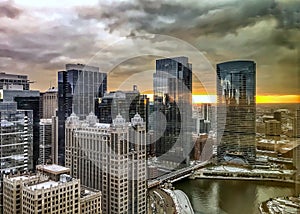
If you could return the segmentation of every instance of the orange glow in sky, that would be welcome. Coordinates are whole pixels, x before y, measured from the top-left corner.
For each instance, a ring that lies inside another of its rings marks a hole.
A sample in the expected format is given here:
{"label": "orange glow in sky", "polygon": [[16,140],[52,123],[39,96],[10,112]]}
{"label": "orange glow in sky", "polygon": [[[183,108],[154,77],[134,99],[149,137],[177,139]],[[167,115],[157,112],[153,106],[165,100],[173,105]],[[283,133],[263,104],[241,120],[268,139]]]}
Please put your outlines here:
{"label": "orange glow in sky", "polygon": [[[256,98],[256,102],[259,103],[300,103],[300,95],[257,95]],[[216,95],[195,95],[194,93],[193,98],[193,103],[216,103],[217,99]],[[149,100],[153,101],[153,94],[148,93],[147,96],[151,99]]]}

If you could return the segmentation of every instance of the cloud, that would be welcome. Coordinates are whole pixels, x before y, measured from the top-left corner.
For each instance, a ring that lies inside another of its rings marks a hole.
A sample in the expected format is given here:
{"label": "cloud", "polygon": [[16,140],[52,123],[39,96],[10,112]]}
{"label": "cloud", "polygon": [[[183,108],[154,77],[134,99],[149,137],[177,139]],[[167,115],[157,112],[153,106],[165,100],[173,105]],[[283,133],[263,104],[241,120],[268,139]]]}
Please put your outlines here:
{"label": "cloud", "polygon": [[[291,60],[299,50],[298,39],[300,35],[299,26],[300,14],[299,1],[293,0],[200,0],[181,1],[177,0],[142,0],[122,1],[112,0],[110,1],[99,1],[98,5],[91,6],[77,3],[75,7],[29,7],[24,7],[10,1],[0,2],[0,70],[6,72],[27,73],[35,78],[39,78],[36,87],[44,89],[45,82],[50,81],[44,78],[43,74],[47,74],[52,78],[56,77],[57,70],[64,69],[64,63],[87,63],[104,47],[104,51],[97,60],[101,61],[100,70],[110,68],[118,58],[124,58],[134,51],[131,47],[158,56],[174,56],[183,52],[178,46],[168,43],[168,37],[161,37],[151,38],[147,34],[162,34],[181,39],[195,47],[206,56],[214,67],[217,62],[235,59],[252,59],[257,62],[258,80],[258,93],[294,93],[296,85],[293,77],[299,66],[298,60]],[[111,76],[119,83],[125,78],[141,71],[154,69],[154,59],[151,55],[126,60],[112,70]],[[201,70],[201,60],[191,56],[194,70]],[[124,44],[110,49],[105,47],[121,39],[127,40]]]}
{"label": "cloud", "polygon": [[7,17],[13,19],[19,17],[19,16],[22,12],[22,10],[13,5],[11,1],[3,1],[5,2],[0,2],[0,18],[3,17]]}

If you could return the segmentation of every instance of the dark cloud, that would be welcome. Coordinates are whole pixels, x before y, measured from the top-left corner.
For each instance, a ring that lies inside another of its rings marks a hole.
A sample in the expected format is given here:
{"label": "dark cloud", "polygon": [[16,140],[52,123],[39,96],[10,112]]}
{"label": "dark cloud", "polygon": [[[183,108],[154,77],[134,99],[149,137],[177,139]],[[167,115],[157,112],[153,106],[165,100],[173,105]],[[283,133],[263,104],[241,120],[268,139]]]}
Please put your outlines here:
{"label": "dark cloud", "polygon": [[0,2],[0,18],[3,17],[7,17],[13,19],[18,17],[22,12],[22,10],[14,6],[11,1],[3,1],[5,2]]}

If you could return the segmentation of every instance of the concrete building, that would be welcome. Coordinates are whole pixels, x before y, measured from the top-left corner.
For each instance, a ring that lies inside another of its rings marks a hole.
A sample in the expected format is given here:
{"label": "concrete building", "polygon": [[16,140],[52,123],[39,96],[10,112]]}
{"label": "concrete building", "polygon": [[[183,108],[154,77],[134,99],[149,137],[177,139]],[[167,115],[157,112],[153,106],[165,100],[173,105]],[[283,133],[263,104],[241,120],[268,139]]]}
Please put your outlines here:
{"label": "concrete building", "polygon": [[42,118],[47,119],[51,119],[53,115],[54,117],[56,114],[58,104],[57,101],[57,88],[51,87],[53,88],[50,88],[40,96],[42,96],[42,108],[43,110]]}
{"label": "concrete building", "polygon": [[27,75],[13,74],[9,74],[2,72],[0,74],[0,89],[14,89],[25,90],[29,90],[30,83]]}
{"label": "concrete building", "polygon": [[101,190],[103,198],[103,213],[108,214],[123,214],[146,213],[146,193],[147,189],[146,182],[146,141],[145,124],[142,118],[137,114],[131,119],[131,123],[127,123],[120,114],[114,119],[112,124],[102,123],[98,123],[97,117],[91,113],[85,120],[81,120],[73,113],[66,121],[66,166],[70,168],[72,176],[81,180],[82,184],[89,187]]}
{"label": "concrete building", "polygon": [[103,96],[107,89],[107,74],[99,72],[99,68],[82,64],[66,64],[66,71],[58,71],[58,109],[57,113],[58,119],[58,160],[59,164],[64,165],[65,157],[65,122],[66,118],[70,116],[73,111],[83,120],[90,112],[95,112],[95,108],[96,100]]}
{"label": "concrete building", "polygon": [[19,213],[26,214],[52,214],[67,213],[71,214],[75,213],[82,214],[102,213],[101,208],[101,192],[89,188],[81,187],[79,181],[64,173],[70,171],[67,168],[56,165],[45,165],[39,166],[39,170],[44,167],[47,174],[43,174],[40,170],[37,174],[32,175],[28,174],[18,175],[13,175],[5,176],[3,184],[4,193],[4,214],[15,214]]}
{"label": "concrete building", "polygon": [[51,164],[52,162],[52,119],[41,119],[40,122],[40,134],[39,153],[39,164]]}
{"label": "concrete building", "polygon": [[279,121],[275,120],[269,120],[265,122],[265,134],[268,136],[280,136],[282,130],[281,129],[281,123]]}
{"label": "concrete building", "polygon": [[52,146],[50,147],[52,148],[51,152],[52,158],[51,157],[53,164],[58,164],[58,141],[59,143],[58,138],[58,118],[57,116],[53,116],[51,120],[52,120],[52,125],[51,142]]}
{"label": "concrete building", "polygon": [[0,102],[0,157],[1,161],[0,168],[0,213],[2,213],[3,198],[2,189],[2,181],[3,175],[10,173],[25,172],[23,171],[33,170],[33,115],[32,111],[22,110],[17,110],[17,102]]}

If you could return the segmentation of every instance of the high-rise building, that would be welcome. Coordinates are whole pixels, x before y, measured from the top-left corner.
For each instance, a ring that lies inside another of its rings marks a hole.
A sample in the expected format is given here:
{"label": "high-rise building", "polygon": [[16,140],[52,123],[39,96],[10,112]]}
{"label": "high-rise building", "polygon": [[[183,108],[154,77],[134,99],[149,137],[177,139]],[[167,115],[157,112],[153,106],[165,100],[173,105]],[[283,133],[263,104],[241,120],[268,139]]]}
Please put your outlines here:
{"label": "high-rise building", "polygon": [[102,97],[107,89],[107,75],[104,73],[100,73],[98,67],[89,66],[81,64],[66,64],[66,71],[58,71],[58,140],[58,160],[59,164],[64,165],[65,157],[65,122],[66,118],[70,116],[72,112],[76,113],[80,118],[84,118],[86,116],[91,112],[95,112],[95,104],[99,97]]}
{"label": "high-rise building", "polygon": [[19,213],[26,214],[37,214],[41,213],[48,214],[71,213],[86,214],[90,214],[94,213],[101,214],[101,192],[81,186],[79,180],[75,179],[68,175],[63,173],[67,171],[67,168],[56,165],[44,165],[40,168],[45,168],[48,174],[40,173],[35,174],[9,175],[4,177],[3,187],[4,191],[4,214],[15,214]]}
{"label": "high-rise building", "polygon": [[0,75],[0,89],[14,89],[25,90],[29,90],[29,87],[30,83],[27,75],[13,74],[7,74],[3,72],[1,72]]}
{"label": "high-rise building", "polygon": [[[153,126],[156,141],[156,155],[160,157],[163,160],[179,163],[189,163],[189,154],[192,149],[192,66],[188,61],[188,57],[177,57],[175,58],[170,58],[160,59],[156,61],[156,71],[153,76],[154,100],[154,111],[157,112],[153,121]],[[162,130],[165,130],[162,134]]]}
{"label": "high-rise building", "polygon": [[91,113],[85,120],[80,120],[74,113],[66,120],[66,166],[70,167],[72,176],[80,179],[83,185],[100,190],[101,190],[103,199],[103,213],[108,214],[123,214],[146,213],[146,193],[147,189],[146,182],[146,135],[145,124],[142,118],[137,114],[131,119],[131,123],[127,123],[120,114],[114,119],[112,124],[102,123],[98,123],[97,117]]}
{"label": "high-rise building", "polygon": [[0,97],[2,98],[2,102],[16,102],[17,104],[17,108],[20,110],[32,110],[33,114],[33,167],[34,169],[38,161],[39,149],[39,134],[40,110],[39,106],[40,102],[40,92],[36,90],[0,90]]}
{"label": "high-rise building", "polygon": [[218,160],[221,161],[225,159],[229,155],[238,155],[243,157],[247,163],[254,163],[256,155],[255,139],[256,129],[255,123],[256,115],[256,102],[255,98],[256,94],[256,64],[252,61],[231,61],[217,64],[217,100],[218,104],[217,109],[217,136],[219,144],[218,147]]}
{"label": "high-rise building", "polygon": [[52,119],[41,119],[40,122],[40,134],[39,153],[39,164],[48,164],[53,163],[52,158]]}
{"label": "high-rise building", "polygon": [[109,93],[105,93],[103,97],[99,99],[97,104],[95,113],[98,118],[100,123],[112,123],[113,118],[115,118],[118,114],[122,115],[127,122],[130,122],[137,112],[143,118],[146,123],[146,129],[148,126],[149,100],[146,95],[140,94],[135,85],[132,91],[114,91]]}
{"label": "high-rise building", "polygon": [[2,179],[4,174],[28,171],[33,169],[32,149],[33,145],[33,115],[32,111],[26,110],[17,110],[17,103],[13,102],[0,102],[0,157],[1,161],[0,170],[0,213],[2,213],[3,198],[2,191]]}
{"label": "high-rise building", "polygon": [[57,102],[57,88],[51,87],[53,88],[50,88],[45,92],[41,94],[42,98],[42,118],[47,119],[49,119],[56,115],[57,107],[58,103]]}

